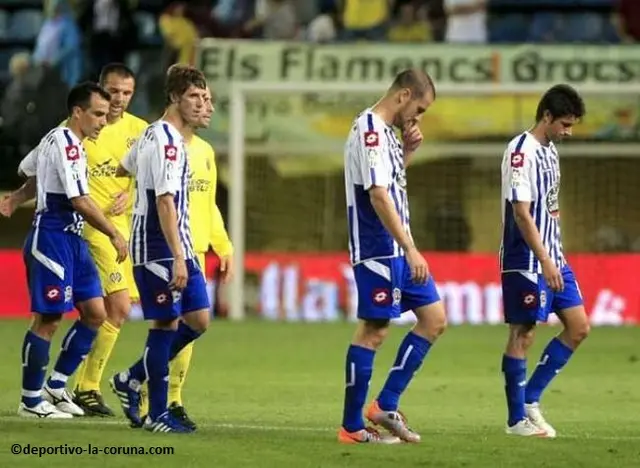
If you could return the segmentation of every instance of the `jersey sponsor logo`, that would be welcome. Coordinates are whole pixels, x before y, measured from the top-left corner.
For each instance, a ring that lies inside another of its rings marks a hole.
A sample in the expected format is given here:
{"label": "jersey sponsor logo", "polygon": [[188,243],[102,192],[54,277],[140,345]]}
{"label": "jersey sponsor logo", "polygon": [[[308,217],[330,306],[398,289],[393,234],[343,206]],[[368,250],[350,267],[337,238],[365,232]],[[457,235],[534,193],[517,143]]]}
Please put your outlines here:
{"label": "jersey sponsor logo", "polygon": [[45,291],[44,295],[46,300],[50,302],[58,302],[62,300],[63,298],[63,294],[61,288],[58,286],[47,286],[46,288],[45,286]]}
{"label": "jersey sponsor logo", "polygon": [[79,159],[80,157],[80,152],[79,148],[75,145],[70,145],[65,147],[65,151],[67,160],[71,161],[75,161]]}
{"label": "jersey sponsor logo", "polygon": [[165,145],[164,147],[165,159],[171,161],[176,161],[177,159],[178,150],[176,146],[172,145]]}
{"label": "jersey sponsor logo", "polygon": [[514,168],[519,168],[523,167],[525,155],[521,152],[515,152],[515,151],[511,153],[511,167]]}
{"label": "jersey sponsor logo", "polygon": [[379,137],[378,132],[374,131],[366,131],[364,134],[364,139],[365,147],[372,148],[370,147],[375,147],[379,146]]}
{"label": "jersey sponsor logo", "polygon": [[392,303],[392,297],[391,293],[389,289],[383,288],[377,288],[372,291],[372,301],[377,305],[388,305]]}
{"label": "jersey sponsor logo", "polygon": [[115,177],[117,169],[116,165],[111,164],[113,160],[110,158],[105,161],[101,163],[97,164],[89,169],[89,175],[92,177],[105,177],[110,178]]}

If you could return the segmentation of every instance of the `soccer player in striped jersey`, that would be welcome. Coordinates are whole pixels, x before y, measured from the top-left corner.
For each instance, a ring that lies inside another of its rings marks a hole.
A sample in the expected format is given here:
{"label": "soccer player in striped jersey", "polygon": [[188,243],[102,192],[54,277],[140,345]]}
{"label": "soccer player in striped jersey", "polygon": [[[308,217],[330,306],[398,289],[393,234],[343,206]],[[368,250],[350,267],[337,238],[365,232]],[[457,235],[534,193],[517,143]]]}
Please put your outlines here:
{"label": "soccer player in striped jersey", "polygon": [[[220,212],[216,204],[216,191],[217,175],[214,150],[211,145],[197,135],[195,128],[184,131],[184,137],[187,148],[190,172],[189,181],[189,216],[194,247],[200,266],[205,270],[205,256],[211,246],[220,259],[220,280],[224,283],[228,282],[232,274],[232,258],[233,249]],[[190,342],[170,363],[168,400],[170,412],[186,425],[196,429],[195,424],[187,414],[182,401],[182,390],[193,352],[193,342]],[[197,123],[197,128],[208,128],[214,109],[210,90],[208,90],[204,109]],[[140,414],[147,414],[145,389],[143,386]]]}
{"label": "soccer player in striped jersey", "polygon": [[[405,168],[423,138],[416,124],[435,99],[435,89],[431,78],[422,70],[407,70],[398,74],[388,91],[373,107],[365,110],[355,120],[345,145],[345,180],[349,233],[349,249],[358,295],[358,324],[346,357],[346,384],[342,425],[338,432],[338,440],[342,443],[375,443],[420,442],[420,435],[408,427],[405,418],[398,410],[399,400],[433,344],[447,326],[445,310],[425,260],[414,244],[409,225],[409,212]],[[377,430],[365,426],[362,413],[368,390],[375,355],[388,333],[390,320],[411,309],[416,315],[417,323],[402,341],[395,361],[382,390],[366,411],[367,420],[390,431],[391,435],[381,435]],[[396,136],[394,127],[402,131],[402,144]]]}
{"label": "soccer player in striped jersey", "polygon": [[[195,127],[206,102],[207,88],[204,76],[199,70],[189,66],[173,65],[167,73],[165,84],[167,108],[162,119],[150,125],[131,151],[127,155],[118,169],[119,176],[132,175],[137,179],[130,246],[135,278],[145,319],[152,322],[142,358],[127,370],[111,377],[111,387],[120,399],[123,410],[133,426],[141,426],[152,432],[192,432],[193,428],[187,426],[169,411],[167,402],[169,363],[185,346],[199,337],[208,328],[210,307],[203,271],[198,263],[191,238],[188,205],[189,166],[183,134],[188,126]],[[140,385],[147,380],[149,397],[149,412],[144,421],[140,421]]]}
{"label": "soccer player in striped jersey", "polygon": [[[500,253],[504,317],[510,328],[509,336],[502,362],[508,411],[507,433],[522,436],[556,437],[556,430],[545,421],[539,406],[540,396],[589,333],[589,322],[576,279],[564,256],[560,233],[559,208],[560,171],[558,152],[554,143],[570,136],[574,125],[585,113],[585,106],[579,94],[568,85],[555,85],[542,96],[536,111],[536,124],[532,129],[517,136],[507,146],[502,162],[502,211],[503,231]],[[528,349],[533,341],[537,321],[546,322],[551,312],[556,313],[564,326],[564,330],[547,345],[535,370],[528,381],[526,359]]]}
{"label": "soccer player in striped jersey", "polygon": [[[74,403],[65,388],[67,381],[90,350],[93,341],[106,316],[99,276],[82,235],[84,220],[106,236],[114,247],[113,256],[120,263],[127,258],[127,247],[125,239],[89,196],[86,155],[81,142],[85,137],[96,138],[106,123],[110,96],[104,89],[93,83],[83,83],[73,88],[66,99],[69,116],[67,124],[51,130],[20,164],[19,171],[24,176],[34,178],[37,191],[36,214],[25,244],[24,253],[32,310],[34,320],[24,339],[22,351],[22,400],[17,414],[26,417],[55,418],[67,418],[84,415],[84,411]],[[64,314],[73,310],[74,306],[80,311],[80,318],[72,326],[63,340],[62,349],[49,379],[44,383],[49,356],[50,342]],[[2,200],[2,213],[9,216],[23,199],[30,199],[34,195],[28,189]]]}

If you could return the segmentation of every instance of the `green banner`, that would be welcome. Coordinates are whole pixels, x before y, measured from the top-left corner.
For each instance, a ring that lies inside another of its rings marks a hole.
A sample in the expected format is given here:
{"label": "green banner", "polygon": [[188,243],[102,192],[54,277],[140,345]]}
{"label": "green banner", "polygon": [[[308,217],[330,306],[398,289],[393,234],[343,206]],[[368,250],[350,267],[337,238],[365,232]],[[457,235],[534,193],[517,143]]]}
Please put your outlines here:
{"label": "green banner", "polygon": [[[625,92],[625,84],[640,84],[640,46],[549,46],[531,45],[498,47],[492,46],[361,44],[316,45],[304,43],[245,41],[203,40],[199,55],[199,62],[216,96],[216,112],[208,137],[220,147],[225,148],[228,142],[229,108],[229,83],[233,81],[272,82],[318,82],[317,92],[299,92],[294,89],[288,94],[258,93],[249,95],[245,128],[249,154],[290,155],[300,153],[319,154],[319,145],[331,152],[340,151],[350,124],[357,113],[373,103],[380,95],[323,92],[323,83],[339,82],[388,84],[401,69],[416,67],[429,71],[437,84],[516,83],[570,83],[576,85],[619,84],[621,93],[612,95],[585,94],[588,115],[575,131],[578,140],[640,141],[639,123],[640,95]],[[538,92],[527,95],[473,95],[465,96],[441,95],[423,119],[422,129],[427,141],[436,143],[485,142],[502,142],[531,125],[539,97]]]}

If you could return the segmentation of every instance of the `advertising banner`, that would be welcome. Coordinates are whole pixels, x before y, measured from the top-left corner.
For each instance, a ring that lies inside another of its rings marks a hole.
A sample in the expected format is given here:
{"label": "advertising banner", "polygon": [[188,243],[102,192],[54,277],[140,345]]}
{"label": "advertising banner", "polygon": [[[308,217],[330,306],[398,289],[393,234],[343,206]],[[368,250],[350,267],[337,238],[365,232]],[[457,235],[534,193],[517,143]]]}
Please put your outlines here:
{"label": "advertising banner", "polygon": [[[428,71],[438,85],[494,83],[539,84],[571,83],[581,90],[587,84],[592,91],[599,84],[620,84],[620,94],[609,95],[585,94],[588,115],[575,130],[576,139],[592,141],[640,141],[638,117],[640,97],[625,92],[624,85],[640,83],[640,51],[637,47],[625,46],[465,46],[441,44],[352,44],[318,45],[304,43],[220,40],[203,40],[199,55],[199,63],[216,95],[216,115],[207,136],[223,150],[228,142],[229,110],[229,82],[236,81],[280,83],[311,82],[318,85],[315,91],[300,92],[293,87],[285,94],[257,93],[249,96],[245,126],[248,154],[321,154],[322,150],[341,151],[347,131],[355,115],[374,102],[381,94],[343,93],[323,93],[323,84],[339,82],[354,83],[380,83],[384,90],[399,70],[415,66]],[[540,95],[536,92],[531,94],[475,95],[462,96],[440,95],[433,107],[424,117],[421,127],[427,141],[440,143],[465,142],[503,142],[532,124]]]}
{"label": "advertising banner", "polygon": [[[247,273],[247,291],[257,290],[251,313],[258,314],[266,319],[315,322],[324,321],[353,320],[357,309],[357,296],[352,272],[346,254],[338,253],[280,254],[252,253],[247,255],[245,265]],[[496,324],[502,321],[502,295],[496,255],[491,254],[425,253],[442,298],[445,302],[450,324]],[[640,323],[640,284],[635,273],[640,269],[640,255],[627,254],[617,255],[601,255],[579,254],[569,257],[585,301],[586,308],[593,325],[630,325]],[[5,271],[11,271],[0,284],[0,318],[29,317],[29,302],[21,251],[0,251],[0,263]],[[208,263],[209,273],[216,266],[213,255]],[[141,318],[137,307],[133,318]],[[409,312],[405,318],[412,319]]]}

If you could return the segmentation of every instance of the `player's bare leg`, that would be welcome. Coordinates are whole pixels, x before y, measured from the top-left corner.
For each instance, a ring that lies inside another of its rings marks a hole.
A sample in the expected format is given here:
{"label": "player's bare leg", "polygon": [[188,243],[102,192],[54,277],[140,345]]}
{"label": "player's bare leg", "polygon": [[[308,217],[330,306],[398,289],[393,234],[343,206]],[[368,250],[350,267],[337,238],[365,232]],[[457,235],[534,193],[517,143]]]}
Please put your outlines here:
{"label": "player's bare leg", "polygon": [[67,419],[74,416],[59,410],[48,401],[42,398],[42,388],[44,383],[46,368],[48,363],[50,343],[61,321],[62,314],[41,314],[33,311],[32,323],[27,333],[22,352],[22,366],[23,370],[21,402],[18,411],[18,415],[23,417],[36,418]]}
{"label": "player's bare leg", "polygon": [[343,423],[338,433],[339,442],[348,444],[365,443],[376,443],[389,444],[401,442],[399,438],[386,436],[381,434],[373,428],[366,427],[362,418],[362,412],[366,399],[369,382],[371,377],[374,354],[381,346],[389,332],[389,320],[361,320],[358,323],[347,356],[345,402],[343,417]]}
{"label": "player's bare leg", "polygon": [[104,369],[117,340],[121,328],[129,315],[131,307],[131,301],[128,289],[124,289],[106,294],[104,300],[107,316],[106,320],[98,331],[98,335],[90,352],[79,370],[74,394],[74,403],[81,407],[88,416],[114,416],[114,412],[105,404],[100,388]]}
{"label": "player's bare leg", "polygon": [[43,397],[61,411],[77,416],[82,416],[86,413],[79,406],[74,403],[72,394],[66,390],[66,384],[68,379],[77,369],[90,350],[98,330],[106,318],[106,312],[102,296],[75,303],[80,313],[80,317],[69,330],[62,343],[62,349],[52,373],[43,389]]}
{"label": "player's bare leg", "polygon": [[527,418],[525,408],[526,364],[527,353],[534,341],[536,323],[526,324],[509,324],[509,335],[503,360],[502,370],[506,381],[505,390],[509,415],[506,433],[512,435],[545,437],[547,433],[535,425]]}
{"label": "player's bare leg", "polygon": [[391,369],[386,383],[377,400],[371,403],[367,411],[367,417],[372,423],[382,426],[391,433],[407,442],[416,443],[421,440],[420,435],[408,426],[405,416],[398,409],[398,404],[400,397],[419,368],[428,350],[442,334],[446,328],[447,321],[445,309],[441,300],[431,304],[417,308],[414,312],[418,322],[405,338],[398,352],[396,362]]}
{"label": "player's bare leg", "polygon": [[589,320],[584,307],[580,305],[562,310],[557,314],[564,326],[563,331],[555,338],[549,344],[545,349],[538,364],[527,385],[525,393],[525,408],[527,416],[534,424],[545,431],[548,437],[556,437],[556,431],[545,419],[541,411],[539,402],[543,392],[568,361],[572,354],[588,336],[590,329]]}

